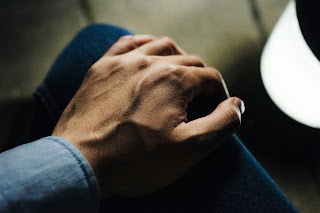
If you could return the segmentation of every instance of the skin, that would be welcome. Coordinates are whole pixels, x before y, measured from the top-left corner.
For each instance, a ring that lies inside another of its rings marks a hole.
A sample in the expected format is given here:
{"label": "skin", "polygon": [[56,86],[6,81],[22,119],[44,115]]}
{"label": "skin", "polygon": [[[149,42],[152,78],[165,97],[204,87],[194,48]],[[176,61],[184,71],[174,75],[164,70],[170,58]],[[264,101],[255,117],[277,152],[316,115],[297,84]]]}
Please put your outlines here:
{"label": "skin", "polygon": [[[216,69],[206,66],[198,56],[188,55],[170,38],[157,38],[147,35],[123,36],[89,70],[81,86],[64,111],[54,130],[52,135],[64,137],[76,146],[83,154],[91,165],[99,184],[102,199],[111,195],[130,196],[142,196],[153,192],[171,183],[179,178],[190,168],[213,151],[239,128],[243,103],[239,98],[234,97],[230,98],[221,75]],[[189,103],[197,96],[208,94],[221,102],[217,107],[213,107],[211,114],[188,122],[186,111]]]}

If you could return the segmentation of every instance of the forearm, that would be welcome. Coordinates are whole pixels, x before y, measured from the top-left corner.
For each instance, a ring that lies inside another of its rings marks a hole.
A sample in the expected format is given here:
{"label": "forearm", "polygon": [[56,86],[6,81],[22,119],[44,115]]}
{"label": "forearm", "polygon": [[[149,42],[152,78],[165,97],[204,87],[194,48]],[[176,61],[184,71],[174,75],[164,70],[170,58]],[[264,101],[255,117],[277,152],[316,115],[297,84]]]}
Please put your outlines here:
{"label": "forearm", "polygon": [[95,176],[89,164],[83,155],[68,141],[60,137],[46,137],[31,143],[17,147],[0,154],[0,212],[63,212],[67,211],[78,212],[97,212],[99,204],[99,190]]}

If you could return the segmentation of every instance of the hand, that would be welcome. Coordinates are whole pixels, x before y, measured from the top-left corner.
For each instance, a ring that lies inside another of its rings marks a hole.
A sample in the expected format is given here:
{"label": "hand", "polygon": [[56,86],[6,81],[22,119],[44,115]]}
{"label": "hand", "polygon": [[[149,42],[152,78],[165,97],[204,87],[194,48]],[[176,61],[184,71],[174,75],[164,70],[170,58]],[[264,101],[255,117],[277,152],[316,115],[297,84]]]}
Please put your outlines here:
{"label": "hand", "polygon": [[[64,111],[54,130],[52,135],[64,137],[75,145],[84,155],[92,167],[99,184],[102,198],[112,195],[136,196],[150,193],[172,182],[180,177],[191,167],[205,157],[227,138],[237,130],[240,124],[242,101],[234,97],[229,99],[220,73],[213,68],[206,67],[202,60],[196,56],[187,55],[170,38],[162,38],[158,39],[146,35],[124,36],[109,49],[107,53],[90,68],[81,86]],[[188,122],[186,109],[195,96],[209,94],[222,101],[210,115]]]}

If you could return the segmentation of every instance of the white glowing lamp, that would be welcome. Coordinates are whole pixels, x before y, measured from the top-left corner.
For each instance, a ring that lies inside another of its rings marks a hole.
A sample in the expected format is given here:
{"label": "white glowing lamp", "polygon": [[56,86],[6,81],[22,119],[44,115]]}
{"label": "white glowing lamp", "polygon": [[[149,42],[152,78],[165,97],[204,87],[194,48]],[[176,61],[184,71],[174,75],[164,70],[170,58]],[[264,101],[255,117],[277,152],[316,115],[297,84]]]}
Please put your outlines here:
{"label": "white glowing lamp", "polygon": [[303,37],[297,16],[295,1],[291,0],[278,21],[264,49],[261,60],[261,74],[263,83],[269,95],[274,103],[286,114],[293,119],[301,123],[314,128],[320,128],[320,63],[318,59],[314,54]]}

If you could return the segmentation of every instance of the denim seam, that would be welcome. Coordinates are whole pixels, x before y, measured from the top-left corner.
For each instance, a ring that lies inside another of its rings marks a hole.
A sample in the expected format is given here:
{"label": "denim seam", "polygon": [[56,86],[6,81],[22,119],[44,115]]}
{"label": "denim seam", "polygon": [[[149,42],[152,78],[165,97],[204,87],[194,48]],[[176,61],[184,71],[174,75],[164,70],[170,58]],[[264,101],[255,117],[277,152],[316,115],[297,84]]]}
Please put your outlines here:
{"label": "denim seam", "polygon": [[92,194],[92,187],[91,187],[92,185],[90,179],[91,176],[87,173],[86,169],[81,160],[82,159],[79,159],[77,155],[66,145],[62,143],[58,140],[56,140],[51,138],[47,138],[45,139],[50,140],[57,143],[62,146],[69,151],[74,158],[75,158],[81,169],[84,175],[90,189],[90,190]]}

